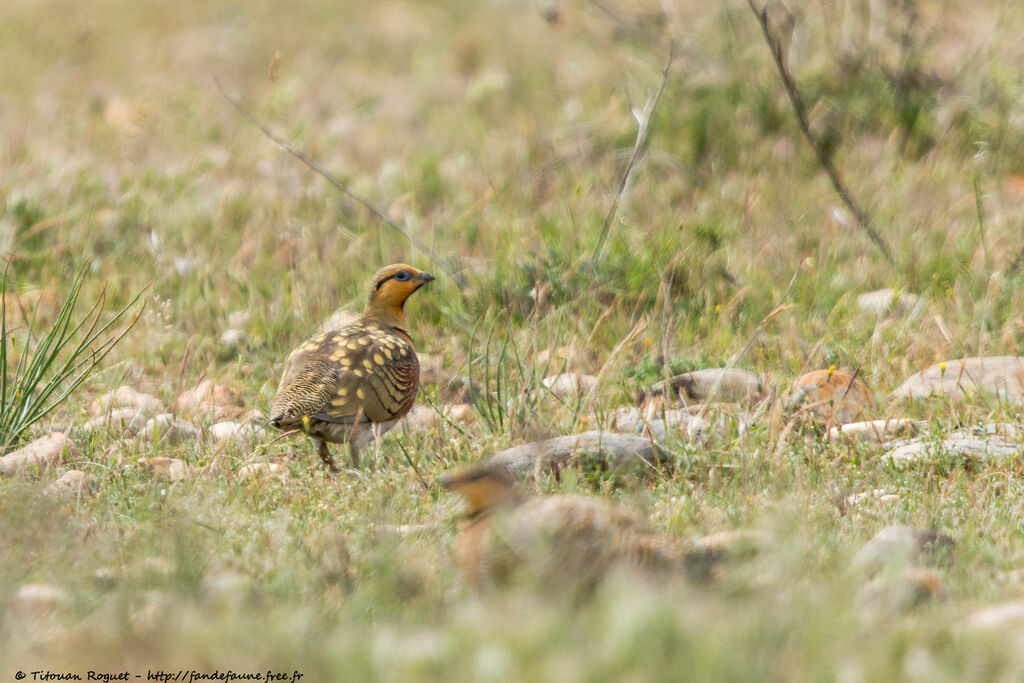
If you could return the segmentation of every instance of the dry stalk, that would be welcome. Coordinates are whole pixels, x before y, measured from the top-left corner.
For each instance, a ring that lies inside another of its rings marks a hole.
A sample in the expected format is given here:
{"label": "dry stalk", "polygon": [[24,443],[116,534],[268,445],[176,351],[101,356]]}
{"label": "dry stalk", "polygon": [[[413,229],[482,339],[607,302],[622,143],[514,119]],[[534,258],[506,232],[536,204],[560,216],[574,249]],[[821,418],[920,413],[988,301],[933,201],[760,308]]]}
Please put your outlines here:
{"label": "dry stalk", "polygon": [[642,111],[633,110],[638,122],[638,130],[631,156],[611,205],[605,217],[600,234],[591,259],[592,264],[597,262],[601,257],[611,226],[623,197],[630,183],[637,164],[647,151],[651,122],[667,85],[675,56],[674,42],[670,42],[668,58],[662,73],[662,78],[660,86],[653,99],[649,99]]}
{"label": "dry stalk", "polygon": [[803,134],[812,148],[840,198],[855,218],[856,222],[878,248],[891,266],[896,267],[895,260],[886,242],[873,226],[869,214],[856,203],[843,181],[828,152],[823,145],[810,130],[806,109],[800,97],[799,91],[786,63],[785,54],[786,47],[782,40],[772,29],[768,16],[768,6],[759,9],[753,0],[748,0],[748,4],[760,23],[766,41],[768,45]]}

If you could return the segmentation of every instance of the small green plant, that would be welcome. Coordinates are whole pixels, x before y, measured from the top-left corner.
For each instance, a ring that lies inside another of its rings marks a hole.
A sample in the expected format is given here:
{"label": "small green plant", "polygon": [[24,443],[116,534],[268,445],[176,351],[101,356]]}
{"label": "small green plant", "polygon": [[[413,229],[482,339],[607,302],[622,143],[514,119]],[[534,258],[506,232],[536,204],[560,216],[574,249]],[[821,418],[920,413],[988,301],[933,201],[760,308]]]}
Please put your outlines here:
{"label": "small green plant", "polygon": [[136,323],[142,310],[121,330],[114,328],[140,299],[141,292],[105,322],[101,322],[106,298],[104,289],[86,314],[75,322],[74,314],[86,273],[84,269],[76,276],[51,326],[40,334],[36,327],[37,305],[31,313],[21,309],[24,327],[9,328],[7,317],[8,270],[6,267],[0,285],[0,418],[0,454],[22,439],[29,428],[55,409],[77,388]]}

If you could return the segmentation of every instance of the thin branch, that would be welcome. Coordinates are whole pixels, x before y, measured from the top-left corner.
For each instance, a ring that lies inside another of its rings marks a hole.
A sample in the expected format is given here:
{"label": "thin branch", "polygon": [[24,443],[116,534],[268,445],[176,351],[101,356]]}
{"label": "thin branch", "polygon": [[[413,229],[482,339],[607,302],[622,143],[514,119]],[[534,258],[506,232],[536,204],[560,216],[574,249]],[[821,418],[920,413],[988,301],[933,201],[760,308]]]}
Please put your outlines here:
{"label": "thin branch", "polygon": [[253,116],[238,100],[227,93],[220,82],[219,78],[214,78],[215,83],[221,94],[242,117],[285,151],[300,161],[327,181],[351,200],[365,208],[382,223],[405,237],[412,246],[423,253],[452,279],[465,293],[469,288],[469,282],[449,264],[443,260],[405,226],[391,219],[382,208],[357,193],[346,184],[307,154],[297,149],[272,131],[268,127]]}
{"label": "thin branch", "polygon": [[873,226],[870,216],[854,201],[825,148],[810,130],[806,109],[800,97],[798,89],[784,59],[784,47],[781,40],[772,33],[767,14],[767,9],[758,9],[754,0],[748,0],[748,4],[760,23],[764,35],[798,121],[800,129],[812,148],[840,198],[854,216],[858,224],[875,244],[891,266],[896,267],[895,260],[886,242]]}
{"label": "thin branch", "polygon": [[646,154],[650,130],[650,124],[668,83],[671,69],[675,56],[675,44],[673,40],[669,46],[669,52],[667,61],[662,73],[662,79],[658,90],[653,100],[649,100],[644,109],[638,116],[638,130],[633,150],[625,172],[603,223],[601,231],[590,262],[595,264],[600,258],[613,221],[617,213],[619,206],[632,177],[636,164]]}

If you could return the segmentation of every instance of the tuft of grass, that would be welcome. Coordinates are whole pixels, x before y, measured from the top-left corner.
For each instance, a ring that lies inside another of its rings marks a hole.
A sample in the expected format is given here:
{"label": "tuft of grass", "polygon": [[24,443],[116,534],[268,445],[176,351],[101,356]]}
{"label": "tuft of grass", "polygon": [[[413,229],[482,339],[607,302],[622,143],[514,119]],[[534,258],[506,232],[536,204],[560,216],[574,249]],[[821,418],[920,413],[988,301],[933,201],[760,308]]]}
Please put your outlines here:
{"label": "tuft of grass", "polygon": [[6,267],[0,286],[0,412],[0,453],[20,441],[33,425],[39,422],[65,400],[80,385],[127,334],[138,320],[142,310],[119,331],[116,326],[141,297],[141,292],[105,322],[101,322],[107,295],[103,289],[86,314],[76,320],[74,314],[87,272],[83,268],[74,279],[52,324],[41,333],[36,326],[38,303],[30,313],[22,309],[21,314],[26,326],[9,328],[7,318],[8,271]]}

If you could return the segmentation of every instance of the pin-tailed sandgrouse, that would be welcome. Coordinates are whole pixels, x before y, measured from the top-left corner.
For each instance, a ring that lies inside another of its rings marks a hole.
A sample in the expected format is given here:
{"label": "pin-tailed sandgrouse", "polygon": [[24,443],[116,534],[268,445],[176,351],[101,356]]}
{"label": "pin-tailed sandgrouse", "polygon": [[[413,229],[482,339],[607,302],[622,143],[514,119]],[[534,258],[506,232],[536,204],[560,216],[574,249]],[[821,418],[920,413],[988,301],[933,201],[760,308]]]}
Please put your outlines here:
{"label": "pin-tailed sandgrouse", "polygon": [[536,579],[546,587],[590,589],[616,567],[632,567],[648,571],[675,573],[687,571],[688,556],[681,543],[655,532],[628,509],[591,497],[562,495],[522,499],[508,469],[504,465],[486,464],[450,472],[441,477],[441,485],[460,494],[467,502],[467,511],[459,525],[455,546],[455,559],[470,583],[479,589],[493,588],[517,578]]}
{"label": "pin-tailed sandgrouse", "polygon": [[359,467],[359,449],[396,424],[411,408],[417,395],[419,383],[419,365],[404,312],[404,303],[419,287],[435,279],[432,275],[405,264],[395,264],[381,269],[372,277],[366,309],[358,320],[342,328],[309,339],[289,354],[271,411],[270,424],[282,430],[299,429],[314,438],[321,458],[332,471],[337,471],[327,443],[348,443],[354,468]]}

